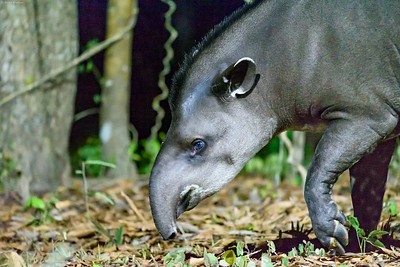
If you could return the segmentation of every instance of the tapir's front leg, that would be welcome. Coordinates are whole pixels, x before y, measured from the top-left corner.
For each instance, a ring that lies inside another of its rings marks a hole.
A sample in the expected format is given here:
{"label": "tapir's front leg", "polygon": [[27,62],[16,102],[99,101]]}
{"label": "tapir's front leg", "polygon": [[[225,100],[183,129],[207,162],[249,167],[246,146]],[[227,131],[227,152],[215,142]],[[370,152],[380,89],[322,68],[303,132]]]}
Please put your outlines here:
{"label": "tapir's front leg", "polygon": [[358,120],[355,122],[348,120],[336,120],[331,122],[320,141],[317,147],[314,158],[307,176],[305,187],[305,198],[309,211],[314,231],[318,238],[324,246],[331,249],[338,254],[344,254],[344,248],[348,243],[348,234],[344,225],[346,221],[345,217],[339,210],[336,204],[332,199],[331,195],[333,186],[342,172],[349,168],[365,154],[371,151],[383,137],[392,132],[397,122],[397,118],[390,115],[387,120],[382,120],[377,123],[365,120]]}

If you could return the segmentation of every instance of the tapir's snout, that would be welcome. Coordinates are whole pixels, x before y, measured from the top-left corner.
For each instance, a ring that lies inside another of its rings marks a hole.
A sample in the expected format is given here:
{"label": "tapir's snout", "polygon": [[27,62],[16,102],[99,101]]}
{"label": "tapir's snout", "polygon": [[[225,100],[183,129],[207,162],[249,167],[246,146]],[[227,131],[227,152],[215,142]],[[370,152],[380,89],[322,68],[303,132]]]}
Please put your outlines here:
{"label": "tapir's snout", "polygon": [[161,235],[165,240],[174,238],[177,232],[176,228],[177,210],[178,205],[179,201],[179,190],[171,184],[166,183],[167,179],[158,176],[158,172],[154,168],[151,177],[150,175],[149,193],[151,210],[155,224],[157,229]]}
{"label": "tapir's snout", "polygon": [[202,193],[204,192],[200,186],[189,181],[192,179],[182,179],[177,170],[168,166],[171,162],[167,156],[162,156],[162,151],[155,162],[150,178],[149,188],[150,204],[154,222],[158,231],[165,240],[174,238],[176,236],[177,232],[176,220],[182,213],[193,208],[204,198]]}
{"label": "tapir's snout", "polygon": [[159,229],[159,233],[160,233],[164,240],[174,239],[175,238],[177,234],[175,222],[174,225],[168,226],[165,228],[161,228]]}
{"label": "tapir's snout", "polygon": [[[181,190],[182,186],[171,186],[175,183],[171,182],[169,185],[160,186],[154,182],[160,178],[152,175],[150,179],[150,203],[154,221],[157,229],[161,235],[165,240],[174,238],[177,234],[176,219],[184,212],[193,208],[202,200],[201,189],[199,186],[194,184],[185,186]],[[158,183],[160,183],[159,179]]]}
{"label": "tapir's snout", "polygon": [[171,192],[171,194],[165,193],[164,192],[160,194],[156,187],[152,187],[152,183],[150,183],[150,204],[154,222],[158,231],[165,240],[174,238],[176,235],[176,224],[177,214],[176,209],[178,201],[174,199],[176,195]]}

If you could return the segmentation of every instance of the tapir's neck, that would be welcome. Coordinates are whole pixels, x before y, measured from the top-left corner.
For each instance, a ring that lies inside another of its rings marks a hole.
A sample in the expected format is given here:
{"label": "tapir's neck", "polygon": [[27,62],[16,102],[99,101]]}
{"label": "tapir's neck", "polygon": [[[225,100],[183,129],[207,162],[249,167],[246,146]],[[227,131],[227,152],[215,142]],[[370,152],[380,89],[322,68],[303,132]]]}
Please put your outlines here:
{"label": "tapir's neck", "polygon": [[[317,47],[312,51],[304,51],[310,43],[319,37],[314,35],[314,40],[308,40],[308,37],[300,38],[297,28],[291,19],[299,15],[296,10],[301,10],[306,7],[296,1],[289,1],[284,3],[275,1],[262,1],[254,8],[250,9],[223,31],[204,49],[196,59],[189,72],[191,76],[188,80],[194,81],[198,85],[212,69],[225,64],[230,65],[242,57],[250,57],[256,62],[257,72],[261,74],[261,79],[253,93],[246,100],[250,102],[253,107],[257,107],[257,113],[264,110],[266,116],[271,117],[271,111],[277,120],[277,132],[291,128],[301,128],[303,123],[297,116],[307,111],[312,104],[305,101],[301,102],[302,107],[296,106],[300,101],[297,101],[299,88],[308,86],[308,81],[312,76],[312,69],[305,70],[302,66],[304,60],[313,61],[312,55],[304,55],[308,53],[316,53]],[[305,59],[298,56],[303,54]],[[307,43],[297,43],[301,41]]]}
{"label": "tapir's neck", "polygon": [[[302,1],[260,1],[255,8],[250,8],[224,30],[219,32],[217,37],[213,38],[199,53],[191,67],[189,80],[198,83],[214,69],[224,64],[230,65],[243,57],[250,57],[256,62],[257,72],[262,76],[253,93],[244,100],[249,102],[251,107],[257,107],[257,112],[265,112],[265,117],[275,116],[277,121],[277,132],[287,129],[303,129],[315,131],[323,129],[327,122],[320,117],[328,109],[333,109],[339,110],[350,104],[348,100],[357,98],[356,91],[347,91],[346,87],[351,80],[353,87],[362,86],[362,80],[353,80],[357,76],[354,69],[349,68],[350,64],[362,67],[367,58],[376,58],[376,64],[385,67],[377,55],[385,52],[376,50],[384,46],[383,42],[393,40],[387,37],[385,32],[375,32],[372,28],[362,35],[358,35],[358,31],[351,20],[342,21],[355,16],[356,11],[350,8],[352,2],[347,2],[350,6],[345,5],[339,10],[332,7],[335,3],[327,1],[312,2],[308,0]],[[345,42],[349,38],[360,38],[360,42]],[[365,49],[359,45],[369,43],[370,49]],[[357,14],[369,19],[371,14]],[[331,25],[345,25],[339,30]],[[330,11],[336,9],[336,14]],[[375,55],[372,51],[378,51]],[[380,19],[378,15],[376,20]]]}

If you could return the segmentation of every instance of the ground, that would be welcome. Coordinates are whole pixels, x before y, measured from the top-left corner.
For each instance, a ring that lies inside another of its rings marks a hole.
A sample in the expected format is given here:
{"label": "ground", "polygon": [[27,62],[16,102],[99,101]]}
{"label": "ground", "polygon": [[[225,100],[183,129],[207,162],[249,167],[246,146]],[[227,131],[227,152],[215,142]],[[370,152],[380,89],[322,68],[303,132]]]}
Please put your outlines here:
{"label": "ground", "polygon": [[[146,181],[136,184],[128,180],[109,181],[105,180],[89,180],[90,191],[86,200],[82,181],[76,179],[71,189],[60,188],[56,193],[44,196],[44,206],[27,209],[12,200],[13,196],[1,196],[0,201],[0,266],[183,266],[183,263],[193,266],[211,266],[215,255],[222,266],[244,254],[243,260],[251,264],[266,266],[400,266],[400,247],[387,247],[385,251],[364,253],[348,253],[344,256],[316,256],[322,253],[313,233],[308,234],[311,224],[300,187],[283,183],[277,188],[265,178],[241,176],[237,178],[222,191],[206,200],[193,210],[183,214],[179,219],[179,227],[182,232],[175,241],[163,241],[157,232],[152,220],[148,198],[148,190]],[[347,179],[343,176],[335,189],[335,199],[346,215],[351,214],[351,202]],[[386,200],[396,204],[400,208],[400,195],[396,185],[388,190]],[[390,224],[394,239],[400,239],[400,218],[393,218]],[[382,223],[387,222],[390,212],[386,209],[382,216]],[[295,229],[303,227],[303,231],[291,231],[293,222]],[[288,252],[291,247],[297,247],[297,252]],[[285,232],[294,233],[296,238],[292,238]],[[312,241],[302,242],[303,237]],[[243,247],[243,253],[236,247]],[[274,239],[275,252],[272,245]]]}

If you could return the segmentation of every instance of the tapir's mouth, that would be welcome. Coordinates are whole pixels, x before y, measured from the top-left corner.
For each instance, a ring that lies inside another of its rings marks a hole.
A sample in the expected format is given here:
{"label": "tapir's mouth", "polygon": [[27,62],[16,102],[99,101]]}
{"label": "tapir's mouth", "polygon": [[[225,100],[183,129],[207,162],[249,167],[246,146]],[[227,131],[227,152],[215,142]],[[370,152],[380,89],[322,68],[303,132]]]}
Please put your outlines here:
{"label": "tapir's mouth", "polygon": [[201,188],[197,185],[188,185],[190,186],[186,186],[180,194],[180,197],[177,208],[176,215],[177,218],[184,212],[194,208],[201,200]]}
{"label": "tapir's mouth", "polygon": [[[176,220],[181,214],[197,206],[201,200],[211,195],[214,191],[210,190],[206,190],[198,185],[194,184],[183,186],[183,189],[178,189],[176,194],[158,194],[154,187],[150,186],[150,203],[155,224],[162,237],[166,240],[175,238],[177,234],[177,229]],[[168,205],[173,203],[172,207]]]}

